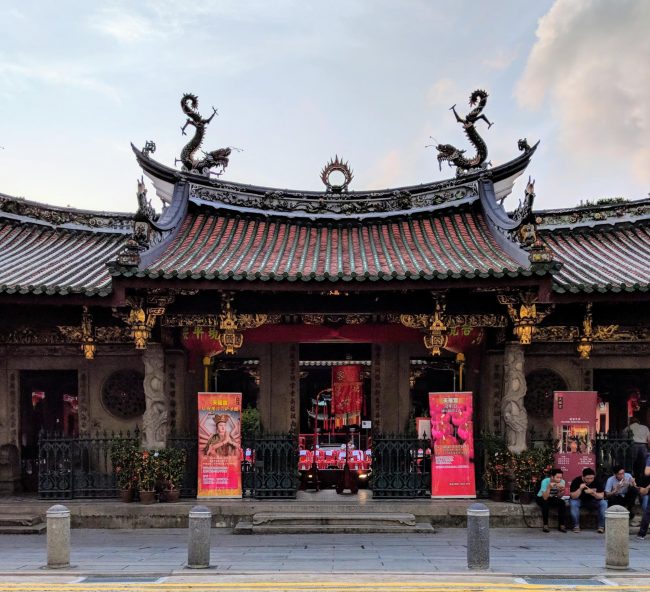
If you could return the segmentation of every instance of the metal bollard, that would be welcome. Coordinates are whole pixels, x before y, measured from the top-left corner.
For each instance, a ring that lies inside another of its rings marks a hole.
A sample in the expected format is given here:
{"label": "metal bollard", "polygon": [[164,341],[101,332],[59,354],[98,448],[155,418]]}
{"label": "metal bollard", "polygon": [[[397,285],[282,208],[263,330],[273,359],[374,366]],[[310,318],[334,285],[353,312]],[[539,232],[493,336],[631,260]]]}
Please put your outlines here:
{"label": "metal bollard", "polygon": [[54,505],[48,509],[46,513],[47,533],[47,568],[57,569],[70,567],[70,512],[68,508],[62,505]]}
{"label": "metal bollard", "polygon": [[467,511],[467,561],[469,569],[488,569],[490,561],[489,520],[489,510],[487,506],[481,503],[475,503],[470,506]]}
{"label": "metal bollard", "polygon": [[212,513],[206,506],[196,506],[191,509],[189,516],[188,562],[186,567],[198,569],[209,567],[210,559],[210,545],[211,523]]}
{"label": "metal bollard", "polygon": [[614,505],[606,511],[605,515],[606,519],[606,529],[605,533],[606,541],[606,554],[605,567],[611,569],[629,569],[629,513],[627,509],[619,505]]}

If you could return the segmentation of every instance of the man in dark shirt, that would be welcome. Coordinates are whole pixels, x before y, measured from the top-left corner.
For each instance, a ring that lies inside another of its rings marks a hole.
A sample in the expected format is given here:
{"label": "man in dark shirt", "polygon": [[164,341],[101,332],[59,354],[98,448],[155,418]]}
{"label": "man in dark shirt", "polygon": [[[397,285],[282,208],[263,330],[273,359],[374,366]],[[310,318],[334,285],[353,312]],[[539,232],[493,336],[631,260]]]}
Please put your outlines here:
{"label": "man in dark shirt", "polygon": [[580,476],[576,477],[571,483],[570,488],[570,510],[573,526],[573,532],[580,532],[580,508],[584,507],[590,510],[598,510],[598,532],[603,534],[605,526],[605,515],[608,505],[604,498],[604,489],[602,483],[596,480],[594,470],[590,468],[585,468]]}

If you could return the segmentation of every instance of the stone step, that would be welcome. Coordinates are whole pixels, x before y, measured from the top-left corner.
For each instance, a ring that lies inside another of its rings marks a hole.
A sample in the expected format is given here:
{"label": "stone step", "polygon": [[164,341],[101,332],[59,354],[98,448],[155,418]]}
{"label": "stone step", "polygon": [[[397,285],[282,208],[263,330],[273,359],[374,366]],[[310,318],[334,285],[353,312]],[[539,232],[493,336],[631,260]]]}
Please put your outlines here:
{"label": "stone step", "polygon": [[284,525],[288,524],[295,525],[301,524],[320,525],[333,525],[354,523],[359,524],[370,523],[376,525],[400,525],[412,526],[416,524],[415,516],[410,513],[360,512],[341,513],[338,509],[336,513],[330,512],[268,512],[254,513],[252,521],[253,525],[261,525],[265,524]]}
{"label": "stone step", "polygon": [[35,514],[0,514],[0,527],[11,526],[34,526],[43,523],[42,517]]}
{"label": "stone step", "polygon": [[417,523],[411,526],[401,524],[391,525],[379,525],[368,522],[360,524],[356,523],[338,524],[267,524],[255,525],[251,522],[240,521],[234,529],[233,534],[320,534],[324,533],[335,534],[363,534],[386,533],[403,534],[408,533],[433,534],[434,530],[430,523]]}

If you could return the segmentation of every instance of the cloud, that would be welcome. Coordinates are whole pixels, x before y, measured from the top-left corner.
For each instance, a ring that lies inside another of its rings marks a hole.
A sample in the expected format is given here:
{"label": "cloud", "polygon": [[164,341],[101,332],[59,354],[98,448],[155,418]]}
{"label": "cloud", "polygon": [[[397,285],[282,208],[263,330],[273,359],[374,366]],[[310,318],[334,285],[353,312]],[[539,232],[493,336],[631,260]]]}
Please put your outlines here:
{"label": "cloud", "polygon": [[431,85],[427,91],[427,101],[430,106],[444,105],[448,106],[456,102],[457,97],[460,93],[458,86],[451,78],[441,78]]}
{"label": "cloud", "polygon": [[518,48],[509,48],[507,49],[501,48],[490,55],[483,57],[481,61],[483,65],[493,70],[506,70],[514,61],[518,55]]}
{"label": "cloud", "polygon": [[121,103],[121,94],[115,87],[87,73],[76,64],[69,62],[45,62],[41,60],[37,63],[10,61],[7,57],[0,56],[0,82],[5,91],[3,95],[11,96],[11,89],[23,90],[25,81],[39,82],[43,84],[79,88],[99,94],[116,103]]}
{"label": "cloud", "polygon": [[148,40],[156,37],[160,34],[154,26],[150,19],[134,13],[132,9],[126,8],[122,9],[115,6],[104,8],[95,13],[90,20],[90,26],[101,33],[108,36],[121,43],[132,44]]}
{"label": "cloud", "polygon": [[574,164],[589,166],[590,170],[605,170],[613,159],[627,163],[630,172],[641,182],[650,182],[650,111],[647,106],[650,89],[650,39],[646,32],[650,19],[650,3],[645,0],[557,0],[547,14],[539,20],[537,40],[529,56],[525,70],[517,85],[516,96],[522,106],[535,110],[547,104],[558,121],[559,149]]}

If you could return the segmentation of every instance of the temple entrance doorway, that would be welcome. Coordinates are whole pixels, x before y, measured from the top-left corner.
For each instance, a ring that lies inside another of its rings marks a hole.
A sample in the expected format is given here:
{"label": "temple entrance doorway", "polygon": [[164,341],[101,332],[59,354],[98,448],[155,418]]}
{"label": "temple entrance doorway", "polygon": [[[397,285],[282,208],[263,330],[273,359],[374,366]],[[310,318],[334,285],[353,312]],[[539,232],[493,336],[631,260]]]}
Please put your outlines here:
{"label": "temple entrance doorway", "polygon": [[22,486],[25,491],[33,492],[38,491],[38,442],[41,431],[69,437],[78,437],[78,378],[76,370],[37,371],[20,371],[20,437]]}
{"label": "temple entrance doorway", "polygon": [[452,353],[444,354],[439,357],[434,357],[411,358],[409,366],[409,378],[412,425],[408,426],[408,431],[415,431],[421,439],[430,439],[430,424],[428,433],[423,433],[428,423],[422,419],[430,417],[429,406],[429,392],[453,392],[462,390],[461,368],[460,363]]}
{"label": "temple entrance doorway", "polygon": [[331,490],[339,492],[367,488],[372,454],[370,392],[371,345],[363,343],[310,343],[300,345],[299,355],[300,375],[300,402],[299,469],[301,477],[300,489],[310,493],[325,492],[320,496],[325,500],[332,496]]}
{"label": "temple entrance doorway", "polygon": [[634,415],[646,426],[650,420],[650,370],[646,369],[624,370],[594,370],[593,380],[594,390],[598,392],[599,398],[604,402],[609,403],[609,432],[620,432],[628,426],[630,417]]}

